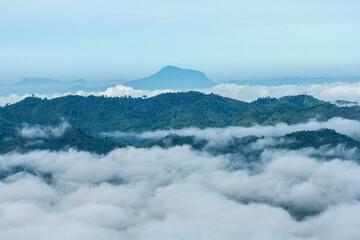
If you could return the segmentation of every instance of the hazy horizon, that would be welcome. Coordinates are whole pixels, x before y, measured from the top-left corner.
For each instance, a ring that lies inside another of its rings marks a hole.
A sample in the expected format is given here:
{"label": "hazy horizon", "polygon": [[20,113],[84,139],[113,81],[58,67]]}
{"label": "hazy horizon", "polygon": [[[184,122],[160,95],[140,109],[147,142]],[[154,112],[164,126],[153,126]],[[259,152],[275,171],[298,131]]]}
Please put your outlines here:
{"label": "hazy horizon", "polygon": [[[16,79],[12,82],[4,82],[0,81],[0,85],[4,85],[17,83],[25,79],[48,79],[65,82],[70,82],[80,80],[84,80],[88,82],[115,81],[120,81],[124,82],[136,80],[149,77],[160,71],[163,68],[160,68],[151,73],[149,73],[146,75],[142,75],[137,78],[129,78],[121,77],[120,74],[118,78],[104,79],[106,78],[93,79],[91,78],[87,79],[83,77],[75,78],[54,78],[46,76],[26,76]],[[247,78],[237,79],[228,79],[220,80],[222,79],[215,80],[210,77],[204,72],[200,71],[206,75],[209,79],[215,83],[223,83],[235,81],[254,81],[262,80],[266,81],[267,80],[272,81],[270,80],[291,79],[316,79],[320,78],[339,79],[339,80],[344,79],[360,78],[360,73],[357,75],[350,75],[334,76],[320,75],[298,76],[297,75],[291,76],[285,75],[271,78],[269,77]],[[185,69],[189,69],[198,71],[200,70],[193,68],[182,68]]]}

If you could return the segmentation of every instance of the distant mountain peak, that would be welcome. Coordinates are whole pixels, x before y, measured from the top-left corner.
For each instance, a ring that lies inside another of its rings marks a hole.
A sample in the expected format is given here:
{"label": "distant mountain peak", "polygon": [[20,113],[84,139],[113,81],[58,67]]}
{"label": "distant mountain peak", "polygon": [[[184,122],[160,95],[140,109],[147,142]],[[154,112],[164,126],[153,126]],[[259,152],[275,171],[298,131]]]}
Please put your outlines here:
{"label": "distant mountain peak", "polygon": [[159,71],[164,71],[179,70],[184,70],[180,68],[172,65],[169,65],[164,67]]}
{"label": "distant mountain peak", "polygon": [[124,84],[131,87],[138,89],[148,89],[152,90],[157,89],[188,89],[186,90],[193,89],[206,88],[216,85],[212,81],[207,78],[205,74],[199,71],[190,69],[183,69],[172,65],[168,65],[156,73],[148,77],[137,80],[130,81]]}
{"label": "distant mountain peak", "polygon": [[199,71],[191,69],[185,69],[170,65],[169,65],[165,67],[161,69],[161,70],[154,74],[154,75],[159,74],[165,74],[163,73],[170,74],[180,74],[182,73],[187,74],[185,73],[191,74],[189,73],[203,75],[203,77],[207,78],[205,74]]}
{"label": "distant mountain peak", "polygon": [[17,85],[24,85],[28,86],[33,85],[40,85],[56,83],[62,82],[58,80],[54,80],[49,78],[37,78],[25,77],[27,78],[23,78],[20,82],[14,84]]}

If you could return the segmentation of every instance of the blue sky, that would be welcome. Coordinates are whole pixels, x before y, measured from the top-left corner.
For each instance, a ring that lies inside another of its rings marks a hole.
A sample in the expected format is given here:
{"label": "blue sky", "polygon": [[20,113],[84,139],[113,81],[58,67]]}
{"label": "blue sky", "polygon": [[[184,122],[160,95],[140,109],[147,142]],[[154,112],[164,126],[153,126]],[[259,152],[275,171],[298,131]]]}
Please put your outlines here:
{"label": "blue sky", "polygon": [[128,0],[0,0],[0,84],[20,81],[24,77],[46,77],[64,80],[72,80],[83,78],[89,80],[134,79],[149,75],[168,65],[197,69],[206,73],[212,80],[220,82],[230,80],[275,78],[288,76],[293,77],[344,77],[360,75],[360,0],[310,0],[254,0],[250,1],[181,0],[166,1],[162,0]]}

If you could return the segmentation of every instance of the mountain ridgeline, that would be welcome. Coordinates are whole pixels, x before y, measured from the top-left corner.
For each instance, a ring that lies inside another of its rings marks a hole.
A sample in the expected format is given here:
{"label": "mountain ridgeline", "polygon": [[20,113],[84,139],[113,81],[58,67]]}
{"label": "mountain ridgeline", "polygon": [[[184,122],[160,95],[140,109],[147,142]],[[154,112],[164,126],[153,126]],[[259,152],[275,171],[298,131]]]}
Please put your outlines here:
{"label": "mountain ridgeline", "polygon": [[216,84],[207,78],[205,74],[199,71],[190,69],[184,69],[173,66],[166,66],[156,73],[147,77],[135,80],[121,80],[89,81],[83,79],[79,79],[74,81],[64,81],[47,78],[30,78],[28,77],[14,84],[0,85],[0,96],[6,96],[10,93],[21,95],[32,93],[44,94],[46,95],[58,93],[64,93],[68,92],[75,93],[79,91],[91,92],[96,91],[104,91],[108,88],[121,84],[137,89],[145,89],[149,90],[162,89],[175,89],[179,90],[200,89],[212,87]]}
{"label": "mountain ridgeline", "polygon": [[[138,140],[128,139],[133,134],[149,131],[193,127],[199,128],[216,127],[264,125],[273,125],[281,122],[290,124],[303,123],[311,119],[326,120],[335,117],[360,120],[360,107],[356,106],[348,107],[340,107],[334,104],[320,100],[308,95],[289,96],[280,98],[261,98],[249,103],[215,95],[191,91],[189,92],[167,93],[148,98],[116,97],[112,98],[90,96],[86,97],[73,95],[51,99],[42,99],[34,97],[29,97],[17,103],[0,108],[0,139],[2,143],[0,154],[15,151],[29,151],[37,149],[58,150],[73,148],[103,154],[107,153],[116,148],[131,145],[139,147],[149,147],[158,146],[164,148],[177,146],[188,145],[197,150],[206,150],[213,154],[221,154],[241,152],[247,153],[246,147],[262,138],[251,136],[240,138],[235,138],[225,146],[208,148],[208,139],[197,139],[193,136],[184,136],[170,135],[162,139]],[[336,146],[342,144],[349,148],[360,148],[359,142],[346,136],[339,134],[332,130],[318,130],[320,131],[296,132],[282,137],[287,142],[274,145],[276,148],[297,149],[308,147]],[[26,122],[31,126],[55,126],[65,122],[70,123],[69,127],[61,137],[52,137],[28,138],[20,135],[20,131]],[[103,137],[101,133],[115,131],[130,133],[125,139]],[[249,158],[257,159],[260,152],[249,154]]]}
{"label": "mountain ridgeline", "polygon": [[24,123],[47,125],[55,125],[65,120],[74,127],[90,134],[112,131],[127,131],[138,132],[165,129],[177,129],[194,126],[201,128],[212,127],[243,126],[250,126],[255,124],[264,125],[273,125],[280,122],[291,124],[302,123],[314,118],[321,120],[325,120],[335,117],[360,120],[360,107],[356,106],[350,107],[342,107],[320,100],[308,95],[288,96],[277,99],[273,98],[261,98],[250,103],[240,101],[212,94],[205,94],[198,92],[191,91],[189,92],[167,93],[148,98],[117,97],[111,98],[90,96],[86,97],[73,95],[52,99],[42,99],[34,97],[29,97],[17,103],[0,108],[0,132],[5,132],[19,126]]}

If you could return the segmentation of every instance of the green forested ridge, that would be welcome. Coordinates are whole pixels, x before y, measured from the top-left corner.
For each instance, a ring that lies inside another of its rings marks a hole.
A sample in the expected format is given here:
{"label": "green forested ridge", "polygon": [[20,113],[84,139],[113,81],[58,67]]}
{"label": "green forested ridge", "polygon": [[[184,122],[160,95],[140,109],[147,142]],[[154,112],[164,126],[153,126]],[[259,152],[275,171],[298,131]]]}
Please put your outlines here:
{"label": "green forested ridge", "polygon": [[63,135],[58,137],[51,136],[47,137],[35,137],[30,139],[23,137],[16,131],[9,132],[0,134],[0,154],[7,153],[16,150],[21,152],[25,152],[37,149],[42,150],[50,150],[52,151],[63,150],[70,147],[79,150],[88,151],[100,154],[104,154],[109,152],[115,148],[120,147],[124,147],[123,144],[114,142],[110,140],[92,136],[85,133],[78,129],[71,127],[67,128]]}
{"label": "green forested ridge", "polygon": [[168,93],[149,98],[115,97],[116,98],[90,96],[86,97],[80,96],[67,96],[49,100],[32,97],[27,98],[20,102],[0,108],[0,131],[4,132],[25,122],[31,124],[55,125],[64,120],[68,121],[71,125],[86,132],[93,133],[118,130],[123,131],[142,131],[159,129],[180,128],[194,126],[202,128],[206,127],[249,126],[255,124],[268,125],[283,122],[291,124],[305,122],[312,118],[324,120],[337,116],[352,119],[360,119],[360,107],[339,107],[328,102],[318,100],[308,95],[289,96],[277,99],[271,98],[261,98],[253,102],[249,103],[223,97],[213,94],[205,94],[192,91],[190,92]]}
{"label": "green forested ridge", "polygon": [[318,148],[322,146],[327,145],[333,147],[337,146],[339,144],[343,144],[347,146],[345,147],[352,148],[360,148],[360,142],[353,139],[345,135],[340,134],[335,131],[331,129],[322,129],[317,131],[300,131],[291,133],[284,136],[285,139],[293,139],[296,141],[283,145],[287,148],[292,149],[298,149],[308,147]]}

